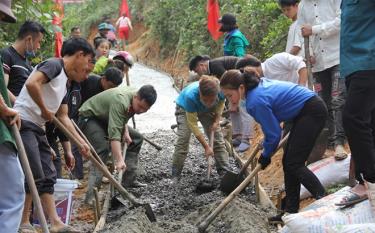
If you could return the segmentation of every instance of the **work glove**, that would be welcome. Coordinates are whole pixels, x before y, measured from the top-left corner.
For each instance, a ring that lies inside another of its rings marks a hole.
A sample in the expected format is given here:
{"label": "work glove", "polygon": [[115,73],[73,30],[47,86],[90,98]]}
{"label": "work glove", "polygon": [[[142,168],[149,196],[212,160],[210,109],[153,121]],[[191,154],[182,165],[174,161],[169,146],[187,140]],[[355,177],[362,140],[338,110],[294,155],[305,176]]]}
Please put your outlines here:
{"label": "work glove", "polygon": [[261,164],[261,167],[263,171],[271,162],[271,158],[265,157],[262,155],[261,155],[258,160],[258,163]]}

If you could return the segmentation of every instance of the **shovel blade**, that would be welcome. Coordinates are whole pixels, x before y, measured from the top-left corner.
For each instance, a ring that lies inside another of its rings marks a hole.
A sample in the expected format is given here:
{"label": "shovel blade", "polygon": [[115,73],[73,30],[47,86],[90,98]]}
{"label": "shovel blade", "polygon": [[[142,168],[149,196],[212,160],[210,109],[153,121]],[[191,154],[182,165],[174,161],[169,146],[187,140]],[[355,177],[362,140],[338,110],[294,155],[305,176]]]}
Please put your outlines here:
{"label": "shovel blade", "polygon": [[142,205],[145,210],[145,212],[148,218],[151,222],[156,222],[156,217],[154,213],[150,204],[147,203]]}
{"label": "shovel blade", "polygon": [[228,194],[230,193],[237,188],[238,185],[244,180],[243,177],[233,172],[229,171],[227,171],[227,172],[223,177],[221,180],[220,186],[219,189],[226,194]]}

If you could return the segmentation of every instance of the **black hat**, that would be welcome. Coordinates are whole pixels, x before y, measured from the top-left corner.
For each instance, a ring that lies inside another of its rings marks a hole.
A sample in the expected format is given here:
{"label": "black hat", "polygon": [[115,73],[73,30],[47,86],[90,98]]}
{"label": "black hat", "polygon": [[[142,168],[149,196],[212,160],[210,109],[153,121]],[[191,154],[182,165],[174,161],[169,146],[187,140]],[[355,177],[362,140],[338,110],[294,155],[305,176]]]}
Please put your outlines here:
{"label": "black hat", "polygon": [[232,14],[227,13],[229,14],[224,14],[219,20],[218,22],[222,24],[229,25],[235,25],[236,23],[236,17]]}
{"label": "black hat", "polygon": [[16,22],[16,18],[13,13],[11,9],[11,0],[4,0],[0,1],[0,10],[5,16],[2,21],[11,23],[15,23]]}

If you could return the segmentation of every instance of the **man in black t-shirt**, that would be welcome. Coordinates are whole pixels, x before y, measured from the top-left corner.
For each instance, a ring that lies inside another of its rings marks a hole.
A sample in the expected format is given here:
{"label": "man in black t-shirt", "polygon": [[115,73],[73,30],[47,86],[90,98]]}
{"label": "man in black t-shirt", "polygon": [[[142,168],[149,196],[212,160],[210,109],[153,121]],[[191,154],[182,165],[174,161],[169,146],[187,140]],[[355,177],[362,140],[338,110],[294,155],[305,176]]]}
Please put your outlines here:
{"label": "man in black t-shirt", "polygon": [[8,90],[10,91],[11,102],[14,103],[16,95],[18,96],[23,86],[31,72],[33,68],[30,63],[29,59],[34,57],[37,50],[40,49],[40,45],[44,35],[46,32],[42,25],[37,22],[27,21],[21,25],[17,38],[14,44],[9,47],[4,49],[0,51],[3,61],[3,67]]}
{"label": "man in black t-shirt", "polygon": [[239,59],[238,57],[230,56],[225,56],[212,59],[208,56],[204,55],[198,55],[191,59],[191,60],[189,64],[189,69],[192,71],[196,72],[199,76],[206,75],[211,75],[215,76],[219,79],[220,79],[224,72],[231,69],[235,69],[236,64]]}
{"label": "man in black t-shirt", "polygon": [[81,92],[80,90],[81,96],[82,104],[87,100],[93,96],[105,90],[119,86],[122,82],[123,78],[124,75],[122,71],[115,67],[111,67],[107,69],[106,70],[102,76],[94,75],[90,75],[89,78],[81,83]]}

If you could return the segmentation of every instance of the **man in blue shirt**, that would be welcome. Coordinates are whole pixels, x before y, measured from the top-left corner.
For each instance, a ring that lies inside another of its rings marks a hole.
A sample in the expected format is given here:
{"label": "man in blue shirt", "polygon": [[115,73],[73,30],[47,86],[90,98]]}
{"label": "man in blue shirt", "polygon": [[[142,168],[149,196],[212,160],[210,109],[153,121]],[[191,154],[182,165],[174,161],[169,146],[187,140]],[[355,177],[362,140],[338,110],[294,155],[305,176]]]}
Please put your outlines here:
{"label": "man in blue shirt", "polygon": [[[374,34],[375,28],[375,1],[371,0],[355,1],[343,0],[342,5],[340,42],[341,43],[340,50],[341,76],[346,79],[347,93],[347,98],[343,116],[344,128],[347,136],[355,166],[356,178],[359,182],[351,191],[352,195],[345,197],[339,205],[346,205],[353,204],[366,198],[368,193],[370,202],[374,209],[375,203],[375,134],[375,61],[375,38]],[[365,184],[365,180],[367,183],[367,189]]]}

